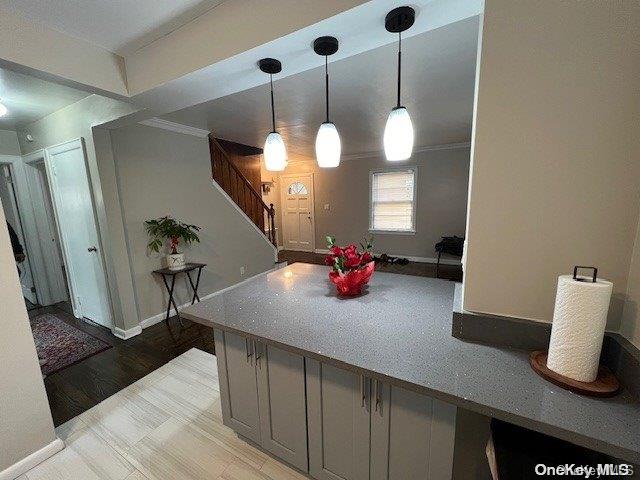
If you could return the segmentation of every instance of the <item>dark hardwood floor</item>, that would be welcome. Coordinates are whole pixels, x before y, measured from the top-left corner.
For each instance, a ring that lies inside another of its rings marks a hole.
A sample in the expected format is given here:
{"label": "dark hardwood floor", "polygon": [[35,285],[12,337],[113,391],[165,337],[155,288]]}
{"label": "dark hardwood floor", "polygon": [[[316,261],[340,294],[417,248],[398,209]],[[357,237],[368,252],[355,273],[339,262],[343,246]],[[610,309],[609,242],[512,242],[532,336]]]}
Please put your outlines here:
{"label": "dark hardwood floor", "polygon": [[142,334],[125,341],[114,336],[109,329],[78,320],[61,308],[53,306],[40,308],[29,312],[30,317],[43,313],[54,313],[68,323],[108,343],[113,347],[52,374],[46,377],[44,381],[55,425],[59,425],[87,410],[193,347],[214,353],[213,330],[185,319],[183,328],[175,317],[169,320],[170,328],[164,321],[143,330]]}
{"label": "dark hardwood floor", "polygon": [[[376,270],[385,272],[428,277],[436,277],[436,265],[431,263],[409,262],[407,265],[376,263]],[[301,262],[324,265],[325,254],[309,252],[293,251],[283,250],[278,253],[279,262],[286,261],[290,264],[297,262]],[[440,264],[439,278],[460,282],[462,281],[462,268],[458,265],[446,265]]]}

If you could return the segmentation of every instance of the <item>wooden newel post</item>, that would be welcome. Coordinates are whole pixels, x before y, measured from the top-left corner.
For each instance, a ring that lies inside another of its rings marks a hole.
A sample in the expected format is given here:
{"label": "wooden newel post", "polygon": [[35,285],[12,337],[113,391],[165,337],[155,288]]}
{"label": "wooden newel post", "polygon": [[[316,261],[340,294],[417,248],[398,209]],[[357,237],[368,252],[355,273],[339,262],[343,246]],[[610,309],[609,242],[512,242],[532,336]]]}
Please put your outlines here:
{"label": "wooden newel post", "polygon": [[276,245],[277,247],[277,242],[275,228],[275,209],[273,203],[271,203],[270,206],[270,228],[271,240],[275,247]]}

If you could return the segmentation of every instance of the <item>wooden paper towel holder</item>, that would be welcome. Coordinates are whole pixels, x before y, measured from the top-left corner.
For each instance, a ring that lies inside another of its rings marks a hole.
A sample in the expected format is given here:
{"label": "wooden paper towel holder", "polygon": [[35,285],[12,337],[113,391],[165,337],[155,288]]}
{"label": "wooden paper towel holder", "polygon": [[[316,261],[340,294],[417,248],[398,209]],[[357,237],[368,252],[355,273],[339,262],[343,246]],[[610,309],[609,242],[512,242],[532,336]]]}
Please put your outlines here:
{"label": "wooden paper towel holder", "polygon": [[607,367],[600,365],[596,380],[592,382],[581,382],[559,374],[551,370],[547,366],[547,351],[535,351],[530,354],[529,358],[530,364],[534,371],[547,380],[556,385],[563,388],[582,395],[596,397],[611,397],[616,395],[620,388],[620,384],[612,372]]}

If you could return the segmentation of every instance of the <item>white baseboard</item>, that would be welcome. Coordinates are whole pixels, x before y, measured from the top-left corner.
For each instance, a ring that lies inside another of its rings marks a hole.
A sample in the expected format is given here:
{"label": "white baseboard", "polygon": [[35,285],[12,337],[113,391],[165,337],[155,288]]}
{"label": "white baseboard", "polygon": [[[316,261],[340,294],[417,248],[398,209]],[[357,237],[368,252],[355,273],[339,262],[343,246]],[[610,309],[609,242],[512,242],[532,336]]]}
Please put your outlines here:
{"label": "white baseboard", "polygon": [[126,330],[116,327],[114,327],[113,334],[119,338],[126,340],[142,333],[142,326],[138,325],[130,329]]}
{"label": "white baseboard", "polygon": [[[242,281],[206,295],[199,298],[201,302],[244,284],[254,279],[267,274],[283,267],[278,264],[275,267],[250,277]],[[166,310],[160,313],[142,320],[139,327],[141,332],[145,327],[146,328],[161,322],[166,318]],[[177,306],[180,309],[191,305],[191,301]],[[170,316],[176,315],[175,309],[171,307]]]}
{"label": "white baseboard", "polygon": [[[387,254],[390,256],[402,258],[405,258],[410,261],[420,263],[437,263],[437,258],[427,257],[411,256],[407,256],[399,254]],[[456,259],[446,258],[441,258],[440,263],[442,265],[453,265],[460,266],[462,261]],[[328,254],[330,250],[326,249],[315,249],[315,253],[324,254]],[[380,255],[379,253],[375,253],[375,255]]]}
{"label": "white baseboard", "polygon": [[56,439],[44,447],[28,456],[4,470],[0,472],[0,480],[13,480],[17,478],[30,470],[47,459],[65,448],[64,442],[61,439],[57,438]]}

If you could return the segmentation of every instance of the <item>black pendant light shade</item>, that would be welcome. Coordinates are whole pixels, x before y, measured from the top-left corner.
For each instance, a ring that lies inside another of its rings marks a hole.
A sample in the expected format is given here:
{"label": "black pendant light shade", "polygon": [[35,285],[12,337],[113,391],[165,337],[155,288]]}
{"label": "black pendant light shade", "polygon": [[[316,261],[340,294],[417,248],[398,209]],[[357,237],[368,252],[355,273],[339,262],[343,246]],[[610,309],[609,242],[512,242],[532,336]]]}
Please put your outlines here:
{"label": "black pendant light shade", "polygon": [[259,61],[258,65],[261,71],[270,75],[271,110],[272,116],[272,130],[266,137],[264,148],[264,152],[265,168],[269,171],[283,171],[287,164],[287,156],[285,144],[280,134],[276,131],[275,120],[275,108],[273,86],[273,75],[282,72],[282,66],[279,60],[271,58],[264,58]]}
{"label": "black pendant light shade", "polygon": [[313,44],[313,49],[317,54],[325,57],[325,111],[326,113],[325,122],[321,124],[316,137],[315,149],[318,165],[323,168],[331,168],[336,167],[340,164],[341,148],[341,141],[336,126],[329,120],[329,85],[328,62],[328,56],[337,53],[339,46],[339,42],[335,37],[329,36],[324,36],[316,39]]}
{"label": "black pendant light shade", "polygon": [[391,33],[397,33],[399,42],[398,47],[397,103],[390,114],[387,121],[384,133],[384,149],[387,160],[392,161],[399,161],[408,159],[412,155],[414,136],[412,123],[408,111],[401,103],[401,74],[402,56],[401,52],[402,38],[401,34],[412,26],[415,20],[415,10],[408,6],[403,6],[390,11],[385,18],[385,28]]}
{"label": "black pendant light shade", "polygon": [[399,33],[407,30],[414,24],[415,18],[415,11],[412,7],[406,6],[402,6],[391,11],[386,15],[385,22],[385,26],[386,30],[392,33]]}

